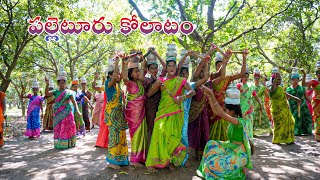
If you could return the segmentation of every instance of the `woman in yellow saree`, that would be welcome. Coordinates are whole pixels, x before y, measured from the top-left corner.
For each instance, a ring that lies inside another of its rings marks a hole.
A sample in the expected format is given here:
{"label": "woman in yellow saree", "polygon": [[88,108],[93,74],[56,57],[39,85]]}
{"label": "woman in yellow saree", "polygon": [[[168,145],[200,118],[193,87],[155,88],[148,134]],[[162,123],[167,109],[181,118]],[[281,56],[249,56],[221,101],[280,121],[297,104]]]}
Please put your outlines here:
{"label": "woman in yellow saree", "polygon": [[271,106],[271,110],[273,118],[274,124],[274,129],[272,143],[275,144],[285,143],[286,144],[293,144],[295,140],[294,135],[294,117],[293,117],[288,104],[287,99],[288,98],[294,99],[300,103],[300,99],[285,92],[285,91],[282,86],[279,86],[281,82],[281,77],[280,73],[277,72],[272,75],[272,80],[271,78],[272,85],[270,90]]}
{"label": "woman in yellow saree", "polygon": [[[184,118],[182,102],[187,98],[190,98],[195,95],[195,91],[191,88],[188,82],[183,78],[175,75],[176,73],[176,63],[173,59],[169,61],[167,61],[167,69],[168,73],[166,77],[159,79],[149,90],[149,94],[155,93],[160,87],[161,93],[161,98],[155,120],[154,127],[152,135],[149,149],[146,162],[146,165],[151,172],[155,172],[158,171],[154,168],[164,168],[170,164],[170,170],[181,165],[186,155],[186,147],[182,143],[182,129],[184,122]],[[188,92],[183,95],[184,90],[185,88]]]}

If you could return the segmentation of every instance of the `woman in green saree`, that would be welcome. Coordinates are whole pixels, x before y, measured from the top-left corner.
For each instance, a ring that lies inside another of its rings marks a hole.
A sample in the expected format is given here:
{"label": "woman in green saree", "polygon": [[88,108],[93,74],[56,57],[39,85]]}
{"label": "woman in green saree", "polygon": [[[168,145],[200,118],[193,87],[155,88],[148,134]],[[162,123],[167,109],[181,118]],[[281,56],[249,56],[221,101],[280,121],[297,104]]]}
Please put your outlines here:
{"label": "woman in green saree", "polygon": [[[154,168],[164,168],[170,164],[169,168],[172,169],[181,165],[185,157],[187,152],[186,147],[182,143],[182,129],[184,122],[184,118],[182,102],[187,98],[190,98],[195,95],[195,91],[191,87],[185,78],[180,77],[175,75],[177,69],[175,60],[167,61],[166,67],[168,72],[166,77],[158,79],[149,90],[149,94],[156,93],[160,87],[161,93],[161,98],[154,122],[154,127],[152,135],[149,149],[147,157],[146,164],[147,168],[152,172],[158,171]],[[185,88],[188,92],[183,95],[184,90]]]}
{"label": "woman in green saree", "polygon": [[210,96],[208,99],[213,112],[219,115],[230,123],[228,127],[227,133],[229,141],[219,141],[213,140],[209,141],[206,145],[201,163],[197,171],[198,175],[206,179],[245,179],[245,168],[252,169],[252,164],[250,158],[252,153],[251,148],[250,141],[247,130],[247,122],[242,117],[240,102],[240,94],[239,90],[237,90],[235,85],[231,83],[230,88],[226,93],[225,106],[225,112],[221,107],[210,89],[204,88],[205,93]]}
{"label": "woman in green saree", "polygon": [[312,117],[309,110],[306,100],[307,98],[309,102],[311,102],[311,98],[309,97],[305,88],[305,87],[299,85],[299,81],[300,77],[298,73],[297,72],[293,72],[291,76],[292,85],[287,88],[287,93],[291,94],[293,96],[297,97],[302,100],[300,104],[296,101],[292,99],[288,100],[290,107],[291,112],[294,117],[295,121],[294,131],[294,135],[298,136],[301,135],[311,135],[312,133]]}
{"label": "woman in green saree", "polygon": [[243,118],[247,121],[249,130],[249,135],[252,140],[253,140],[253,109],[254,111],[253,99],[255,99],[258,104],[259,111],[261,112],[262,110],[262,104],[255,90],[255,86],[252,86],[254,85],[248,83],[249,77],[249,72],[247,68],[245,75],[242,77],[241,81],[242,82],[237,84],[237,87],[241,93],[240,102]]}
{"label": "woman in green saree", "polygon": [[[253,133],[254,135],[258,135],[267,134],[272,132],[271,127],[270,121],[267,114],[265,107],[260,105],[258,102],[259,101],[253,101],[254,110],[253,117]],[[258,98],[260,99],[261,103],[265,102],[266,97],[269,98],[269,94],[265,86],[260,83],[261,76],[260,74],[260,70],[257,68],[255,68],[254,71],[254,83],[255,81],[254,89],[256,93]]]}

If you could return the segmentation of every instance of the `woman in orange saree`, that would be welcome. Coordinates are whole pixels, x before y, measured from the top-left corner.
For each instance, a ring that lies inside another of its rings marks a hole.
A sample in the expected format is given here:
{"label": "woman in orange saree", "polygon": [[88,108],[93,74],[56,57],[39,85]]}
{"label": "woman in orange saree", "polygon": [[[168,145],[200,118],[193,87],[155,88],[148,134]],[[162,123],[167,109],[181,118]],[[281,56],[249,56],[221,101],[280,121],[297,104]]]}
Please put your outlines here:
{"label": "woman in orange saree", "polygon": [[[243,62],[241,70],[241,72],[237,74],[229,76],[226,75],[226,66],[232,54],[232,50],[228,50],[225,54],[225,56],[224,56],[220,53],[216,53],[216,60],[215,64],[217,72],[221,67],[221,72],[219,76],[217,78],[213,78],[213,75],[211,75],[210,80],[207,84],[208,89],[212,89],[216,99],[220,106],[222,107],[224,106],[225,96],[225,92],[231,82],[242,77],[245,73],[246,69],[246,60],[248,52],[249,51],[244,51],[243,54]],[[218,115],[213,113],[210,107],[211,106],[208,106],[208,110],[210,130],[210,139],[213,140],[219,140],[226,141],[227,139],[227,128],[229,124],[229,122],[228,122],[223,119]]]}

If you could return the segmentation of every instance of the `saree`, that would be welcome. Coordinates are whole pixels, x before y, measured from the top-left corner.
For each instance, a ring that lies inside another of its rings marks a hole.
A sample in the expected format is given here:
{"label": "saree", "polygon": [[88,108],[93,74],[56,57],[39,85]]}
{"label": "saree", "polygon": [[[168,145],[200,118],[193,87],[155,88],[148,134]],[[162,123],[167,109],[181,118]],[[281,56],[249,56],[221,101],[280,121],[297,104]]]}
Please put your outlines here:
{"label": "saree", "polygon": [[[209,104],[208,102],[207,105],[207,111],[209,116],[210,134],[210,136],[209,134],[211,140],[217,140],[226,141],[227,139],[227,129],[229,122],[223,119],[219,116],[213,113]],[[208,81],[207,84],[208,87],[213,90],[213,92],[217,100],[217,101],[221,107],[224,107],[225,97],[225,93],[230,83],[231,76],[227,76],[217,85],[213,85],[212,81]]]}
{"label": "saree", "polygon": [[1,148],[4,144],[4,132],[3,128],[4,118],[3,114],[4,104],[2,104],[2,100],[3,101],[5,97],[5,93],[0,91],[0,146]]}
{"label": "saree", "polygon": [[273,117],[274,125],[274,129],[272,143],[276,144],[283,143],[290,144],[294,142],[294,119],[290,110],[289,111],[289,106],[287,102],[286,95],[284,89],[280,86],[278,86],[272,93],[270,90],[271,106],[271,112]]}
{"label": "saree", "polygon": [[[86,101],[83,99],[82,100],[82,115],[85,126],[85,129],[90,131],[91,126],[90,123],[90,119],[89,115],[90,117],[88,102],[84,102]],[[91,100],[92,93],[91,92],[87,90],[88,91],[83,92],[82,90],[82,93],[89,99],[87,100]]]}
{"label": "saree", "polygon": [[104,101],[104,94],[102,93],[99,93],[95,94],[94,98],[96,103],[93,111],[92,122],[93,125],[100,125],[100,120],[102,109],[102,108]]}
{"label": "saree", "polygon": [[124,111],[125,117],[128,123],[130,136],[131,140],[131,149],[130,162],[137,163],[144,163],[146,159],[147,143],[147,126],[145,116],[145,103],[146,97],[144,93],[144,87],[140,81],[135,82],[131,81],[126,82],[127,90],[127,99],[125,109]]}
{"label": "saree", "polygon": [[287,93],[291,94],[292,95],[301,99],[300,108],[300,114],[299,116],[298,109],[298,103],[295,99],[290,99],[288,100],[290,107],[291,112],[295,120],[294,133],[294,135],[298,136],[304,134],[312,135],[312,119],[309,108],[308,108],[305,97],[305,87],[299,85],[295,88],[291,86],[287,88]]}
{"label": "saree", "polygon": [[62,90],[64,91],[57,90],[53,90],[53,94],[55,98],[54,111],[54,125],[53,123],[54,129],[54,148],[59,149],[66,149],[74,147],[76,144],[76,127],[74,119],[74,117],[70,103],[70,98],[74,93],[69,90]]}
{"label": "saree", "polygon": [[[312,127],[314,123],[315,118],[314,120],[313,111],[313,110],[311,102],[309,102],[306,98],[306,102],[309,109],[310,113],[312,117]],[[312,100],[313,94],[313,89],[307,89],[307,94]]]}
{"label": "saree", "polygon": [[47,102],[46,104],[46,108],[43,121],[43,129],[46,130],[53,130],[53,107],[55,99],[54,96],[51,96],[46,98]]}
{"label": "saree", "polygon": [[[154,95],[146,98],[146,103],[145,107],[146,111],[146,119],[148,135],[147,147],[151,146],[150,145],[151,138],[154,125],[154,120],[156,117],[156,113],[158,110],[159,103],[161,98],[161,92],[159,89]],[[151,78],[147,78],[146,88],[145,88],[147,93],[148,91],[156,81],[157,80],[155,80]]]}
{"label": "saree", "polygon": [[98,136],[96,142],[96,146],[103,148],[108,148],[108,140],[109,132],[107,124],[105,122],[105,113],[107,97],[106,92],[104,92],[103,95],[103,99],[104,101],[102,105],[102,110],[100,116],[100,123]]}
{"label": "saree", "polygon": [[30,99],[27,111],[27,125],[25,133],[25,136],[33,137],[33,136],[38,138],[39,136],[40,138],[40,129],[41,125],[40,120],[40,108],[41,104],[43,101],[44,100],[42,96],[28,94],[27,98],[28,97]]}
{"label": "saree", "polygon": [[[74,118],[76,126],[77,134],[78,135],[85,135],[86,131],[85,133],[85,124],[83,120],[83,116],[82,115],[78,115],[75,111],[75,109],[73,110],[74,114]],[[78,108],[81,114],[82,112],[83,114],[83,105],[82,107],[84,97],[85,95],[80,91],[78,91],[74,93],[76,95],[74,96],[77,103]]]}
{"label": "saree", "polygon": [[317,141],[320,141],[320,85],[319,81],[315,80],[312,80],[311,82],[314,90],[313,98],[312,99],[312,103],[314,119],[315,137],[316,142]]}
{"label": "saree", "polygon": [[[266,96],[265,98],[264,105],[266,112],[270,121],[273,122],[273,121],[270,108],[270,97]],[[269,90],[270,89],[266,88],[267,93],[270,94],[269,91]]]}
{"label": "saree", "polygon": [[[254,110],[253,115],[253,131],[254,135],[259,135],[266,134],[272,132],[271,130],[270,121],[267,114],[264,105],[260,111],[260,106],[258,102],[257,101],[253,101]],[[259,86],[254,86],[255,89],[254,89],[262,104],[265,100],[266,87],[261,85],[257,85]]]}
{"label": "saree", "polygon": [[[255,87],[251,85],[248,85],[248,83],[245,84],[239,83],[238,82],[237,87],[241,93],[240,99],[240,103],[242,114],[242,116],[246,121],[247,119],[249,137],[253,140],[253,112],[254,108],[253,103],[253,97],[257,96],[256,95]],[[260,110],[260,107],[259,108]]]}
{"label": "saree", "polygon": [[207,144],[204,151],[203,157],[197,172],[198,175],[206,179],[246,179],[243,169],[246,168],[252,169],[252,163],[250,159],[251,155],[251,149],[247,126],[247,120],[241,119],[243,118],[238,118],[239,122],[237,125],[233,124],[229,124],[227,133],[229,141],[220,141],[210,140]]}
{"label": "saree", "polygon": [[122,102],[122,92],[118,84],[109,88],[108,84],[112,79],[108,79],[105,83],[105,92],[107,95],[107,99],[108,103],[106,104],[105,113],[105,122],[108,127],[109,132],[108,135],[108,150],[106,158],[106,161],[109,163],[121,166],[122,165],[129,165],[128,154],[128,149],[126,135],[126,129],[128,128],[126,120],[124,117]]}
{"label": "saree", "polygon": [[[159,103],[161,98],[161,92],[159,89],[155,94],[149,97],[146,97],[145,105],[146,113],[146,118],[148,137],[147,144],[147,148],[149,148],[154,124],[154,120],[156,117],[156,113],[158,110]],[[145,83],[144,81],[145,91],[148,92],[149,90],[156,81],[156,79],[152,78],[145,77]],[[163,77],[165,76],[167,72],[166,70],[162,70],[160,76],[158,77]]]}
{"label": "saree", "polygon": [[[182,130],[182,143],[188,150],[189,145],[188,140],[188,128],[189,118],[189,114],[191,103],[192,98],[186,98],[184,102],[183,102],[184,118],[183,116],[184,122]],[[187,153],[184,160],[181,165],[184,166],[188,158],[188,153]],[[190,85],[194,90],[195,88],[195,83],[193,82],[191,82]],[[188,92],[189,91],[185,90],[184,94],[187,94]]]}
{"label": "saree", "polygon": [[209,128],[208,115],[206,105],[207,102],[203,90],[199,89],[196,89],[196,95],[192,97],[191,105],[190,110],[189,116],[188,133],[189,150],[190,154],[196,158],[201,158],[204,149],[206,144],[209,140]]}
{"label": "saree", "polygon": [[146,163],[146,167],[164,168],[171,163],[177,167],[181,165],[185,158],[186,154],[186,147],[182,143],[182,130],[184,122],[183,117],[184,117],[182,103],[178,104],[174,101],[173,97],[181,96],[183,92],[183,88],[186,82],[186,79],[179,77],[172,78],[159,78],[163,85],[161,89],[161,98],[155,120],[154,126],[147,158]]}

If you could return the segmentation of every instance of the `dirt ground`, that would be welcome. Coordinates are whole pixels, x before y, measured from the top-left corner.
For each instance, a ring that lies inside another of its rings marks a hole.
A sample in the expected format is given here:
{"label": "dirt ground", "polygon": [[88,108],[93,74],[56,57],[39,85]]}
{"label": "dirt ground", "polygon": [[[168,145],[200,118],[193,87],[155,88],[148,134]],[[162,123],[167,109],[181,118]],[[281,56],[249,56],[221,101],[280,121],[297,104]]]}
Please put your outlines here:
{"label": "dirt ground", "polygon": [[[77,140],[77,147],[66,150],[57,150],[53,148],[53,133],[42,133],[40,139],[36,140],[30,140],[21,135],[24,128],[24,123],[16,123],[11,124],[15,129],[6,140],[6,145],[0,149],[0,179],[12,179],[16,180],[29,179],[132,179],[149,179],[153,180],[190,179],[202,179],[196,176],[196,172],[199,162],[189,157],[190,167],[186,168],[179,168],[173,171],[166,169],[159,170],[158,173],[151,174],[144,168],[123,167],[121,170],[115,170],[108,168],[105,159],[107,149],[103,149],[94,147],[95,142],[99,129],[94,129],[83,138]],[[272,136],[255,138],[256,151],[252,158],[254,168],[247,173],[248,179],[320,179],[320,143],[313,140],[314,136],[304,136],[296,137],[296,143],[292,145],[275,145],[271,143]]]}

